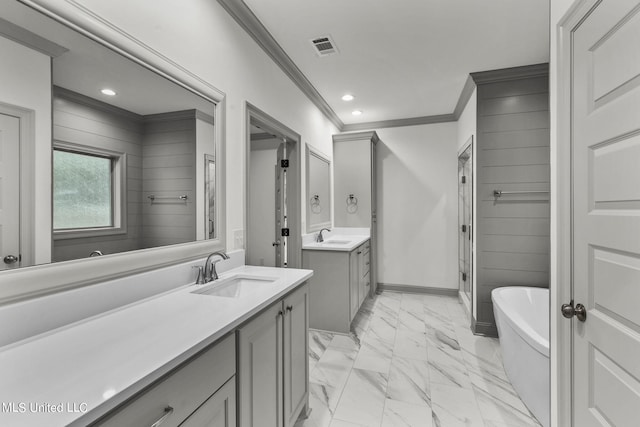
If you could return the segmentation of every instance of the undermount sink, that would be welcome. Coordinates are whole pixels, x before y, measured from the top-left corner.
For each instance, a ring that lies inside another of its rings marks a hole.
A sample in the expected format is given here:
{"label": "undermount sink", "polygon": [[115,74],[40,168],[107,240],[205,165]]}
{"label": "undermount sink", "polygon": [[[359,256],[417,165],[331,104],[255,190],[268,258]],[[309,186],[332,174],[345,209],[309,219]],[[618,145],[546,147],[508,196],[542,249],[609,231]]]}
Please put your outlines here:
{"label": "undermount sink", "polygon": [[349,244],[353,241],[349,240],[339,240],[335,239],[337,240],[327,240],[321,243],[327,244],[344,245]]}
{"label": "undermount sink", "polygon": [[278,279],[274,277],[269,277],[245,275],[240,275],[216,281],[206,285],[190,293],[212,296],[231,298],[237,298],[253,292],[258,287],[263,286],[268,283],[272,283]]}

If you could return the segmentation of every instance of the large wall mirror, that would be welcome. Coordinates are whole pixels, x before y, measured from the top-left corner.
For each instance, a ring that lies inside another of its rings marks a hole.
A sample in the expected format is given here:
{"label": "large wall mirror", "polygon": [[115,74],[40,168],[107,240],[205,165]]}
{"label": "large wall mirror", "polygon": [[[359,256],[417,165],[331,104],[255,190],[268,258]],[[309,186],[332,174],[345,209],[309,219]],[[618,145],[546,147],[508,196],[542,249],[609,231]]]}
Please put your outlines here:
{"label": "large wall mirror", "polygon": [[[22,3],[43,9],[37,1],[0,0],[0,51],[4,64],[0,73],[0,128],[3,165],[8,161],[18,167],[11,169],[4,167],[0,173],[0,206],[13,205],[12,212],[2,209],[0,228],[0,284],[8,277],[17,279],[16,270],[60,261],[83,260],[88,263],[108,255],[136,253],[167,247],[180,247],[179,254],[183,259],[206,250],[183,249],[195,241],[211,241],[207,248],[222,248],[224,235],[219,184],[222,169],[216,160],[221,158],[220,131],[216,122],[219,96],[213,96],[164,71],[161,64],[151,64],[122,49],[126,56],[107,47],[91,38]],[[8,146],[19,146],[20,150],[8,150]],[[46,14],[58,17],[52,10]]]}
{"label": "large wall mirror", "polygon": [[330,192],[331,180],[331,162],[328,156],[307,143],[306,148],[306,191],[308,202],[306,208],[307,216],[307,232],[317,231],[323,228],[331,226],[331,196]]}

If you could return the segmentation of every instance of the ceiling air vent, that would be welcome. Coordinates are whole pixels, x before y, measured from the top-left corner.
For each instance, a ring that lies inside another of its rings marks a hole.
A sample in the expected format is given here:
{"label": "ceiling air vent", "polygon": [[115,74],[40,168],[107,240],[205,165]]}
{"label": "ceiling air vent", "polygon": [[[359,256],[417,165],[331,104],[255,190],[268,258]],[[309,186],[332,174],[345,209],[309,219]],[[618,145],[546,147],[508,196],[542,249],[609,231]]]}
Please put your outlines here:
{"label": "ceiling air vent", "polygon": [[319,56],[326,56],[338,53],[336,46],[330,36],[321,36],[323,37],[318,37],[311,40],[311,42],[315,49],[316,54]]}

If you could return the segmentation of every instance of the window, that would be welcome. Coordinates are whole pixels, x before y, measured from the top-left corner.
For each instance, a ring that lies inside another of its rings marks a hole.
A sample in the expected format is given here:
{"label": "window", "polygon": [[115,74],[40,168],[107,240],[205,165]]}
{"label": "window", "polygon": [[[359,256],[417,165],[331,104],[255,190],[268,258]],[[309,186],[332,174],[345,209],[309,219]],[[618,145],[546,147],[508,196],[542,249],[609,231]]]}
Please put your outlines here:
{"label": "window", "polygon": [[55,238],[74,238],[126,232],[124,225],[126,214],[122,184],[124,180],[124,154],[109,152],[105,150],[75,146],[68,144],[56,143],[53,153],[53,226]]}

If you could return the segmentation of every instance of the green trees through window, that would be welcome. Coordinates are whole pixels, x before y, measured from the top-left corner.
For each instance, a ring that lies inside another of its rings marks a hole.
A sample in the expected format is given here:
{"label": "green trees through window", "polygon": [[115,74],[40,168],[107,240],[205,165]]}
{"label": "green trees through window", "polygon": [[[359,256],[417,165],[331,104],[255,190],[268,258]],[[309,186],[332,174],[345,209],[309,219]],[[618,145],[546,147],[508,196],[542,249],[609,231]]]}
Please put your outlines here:
{"label": "green trees through window", "polygon": [[55,149],[53,155],[53,224],[54,230],[62,230],[88,228],[109,227],[114,226],[113,197],[113,158]]}

